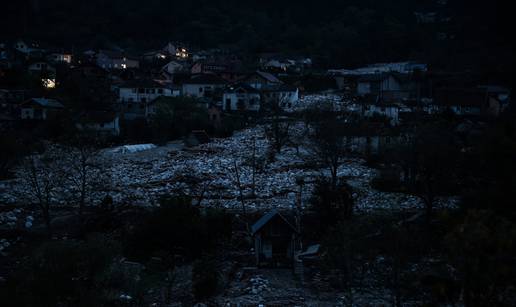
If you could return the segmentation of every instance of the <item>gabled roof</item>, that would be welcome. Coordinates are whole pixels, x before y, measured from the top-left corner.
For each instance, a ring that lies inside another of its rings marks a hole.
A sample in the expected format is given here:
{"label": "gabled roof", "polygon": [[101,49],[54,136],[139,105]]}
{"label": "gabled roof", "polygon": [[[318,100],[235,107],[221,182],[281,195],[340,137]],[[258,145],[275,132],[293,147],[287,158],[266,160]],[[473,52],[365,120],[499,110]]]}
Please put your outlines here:
{"label": "gabled roof", "polygon": [[276,85],[273,85],[263,86],[261,89],[262,92],[294,92],[298,90],[298,88],[297,87],[284,84],[280,84]]}
{"label": "gabled roof", "polygon": [[259,91],[248,84],[239,82],[240,83],[236,83],[229,86],[223,91],[226,93],[232,93],[240,91],[238,90],[243,90],[248,93],[259,93]]}
{"label": "gabled roof", "polygon": [[253,235],[255,234],[268,223],[275,217],[277,216],[281,218],[294,232],[297,232],[296,228],[289,223],[287,219],[280,214],[277,209],[274,209],[269,212],[260,218],[256,223],[252,225],[251,230],[251,231]]}
{"label": "gabled roof", "polygon": [[98,54],[96,55],[104,55],[109,58],[114,59],[121,59],[126,58],[126,59],[138,61],[139,59],[136,57],[129,55],[128,55],[124,52],[120,51],[106,50],[99,50]]}
{"label": "gabled roof", "polygon": [[386,75],[382,74],[365,74],[367,75],[362,75],[358,77],[358,81],[361,82],[376,82],[384,80],[386,77]]}
{"label": "gabled roof", "polygon": [[277,77],[272,74],[267,72],[257,71],[254,73],[265,79],[269,82],[276,83],[283,83]]}
{"label": "gabled roof", "polygon": [[188,80],[183,83],[185,84],[226,84],[227,82],[223,79],[214,74],[200,74],[198,75],[194,75]]}
{"label": "gabled roof", "polygon": [[57,108],[61,109],[65,107],[58,101],[54,99],[40,98],[32,98],[21,104],[22,105],[33,103],[34,103],[42,107],[49,108]]}
{"label": "gabled roof", "polygon": [[130,80],[125,82],[118,87],[123,88],[165,88],[167,87],[158,82],[154,80],[146,79],[136,79],[134,80]]}

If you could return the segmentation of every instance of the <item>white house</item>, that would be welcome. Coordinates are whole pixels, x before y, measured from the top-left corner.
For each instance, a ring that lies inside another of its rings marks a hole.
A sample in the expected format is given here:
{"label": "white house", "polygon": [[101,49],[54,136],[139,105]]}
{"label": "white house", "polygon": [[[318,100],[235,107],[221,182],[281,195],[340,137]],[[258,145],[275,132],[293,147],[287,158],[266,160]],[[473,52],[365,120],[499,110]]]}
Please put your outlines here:
{"label": "white house", "polygon": [[144,103],[149,102],[161,96],[175,97],[180,95],[179,89],[174,89],[165,86],[155,81],[151,80],[134,80],[124,84],[119,87],[119,102],[127,104],[138,103]]}
{"label": "white house", "polygon": [[47,120],[55,117],[58,113],[64,109],[64,106],[58,101],[54,99],[38,98],[33,98],[23,102],[20,106],[20,112],[21,119],[34,120]]}
{"label": "white house", "polygon": [[222,98],[222,107],[224,111],[260,111],[260,105],[261,96],[259,91],[252,87],[246,84],[242,83],[227,87],[224,91]]}
{"label": "white house", "polygon": [[226,84],[225,80],[213,74],[201,74],[192,76],[191,79],[185,82],[182,87],[183,95],[197,98],[208,97],[212,95],[215,90],[224,88]]}

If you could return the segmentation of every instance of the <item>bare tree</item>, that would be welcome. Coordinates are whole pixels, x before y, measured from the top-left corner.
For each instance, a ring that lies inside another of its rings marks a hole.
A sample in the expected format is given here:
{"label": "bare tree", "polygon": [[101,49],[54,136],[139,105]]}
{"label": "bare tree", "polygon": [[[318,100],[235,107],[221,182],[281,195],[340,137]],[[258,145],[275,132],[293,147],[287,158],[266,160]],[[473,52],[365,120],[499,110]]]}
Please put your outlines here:
{"label": "bare tree", "polygon": [[240,167],[237,163],[236,159],[234,160],[233,161],[233,170],[232,168],[233,173],[234,181],[238,189],[239,195],[239,199],[241,203],[242,209],[243,214],[246,215],[246,206],[243,191],[244,193],[244,188],[241,181],[241,174]]}
{"label": "bare tree", "polygon": [[291,124],[289,121],[284,121],[278,117],[273,117],[270,124],[265,126],[265,131],[267,138],[269,141],[276,154],[280,153],[282,148],[288,143],[289,139]]}
{"label": "bare tree", "polygon": [[107,169],[101,156],[99,148],[92,143],[85,139],[79,139],[72,146],[65,148],[63,158],[67,166],[66,175],[67,182],[69,186],[74,192],[73,201],[77,203],[79,216],[83,214],[88,201],[91,201],[91,194],[105,186],[107,182]]}
{"label": "bare tree", "polygon": [[37,205],[41,212],[48,234],[51,235],[51,211],[56,202],[60,189],[64,182],[64,171],[62,163],[56,163],[60,157],[57,150],[51,149],[42,154],[34,154],[27,157],[22,165],[21,171],[22,193],[29,197],[29,201]]}
{"label": "bare tree", "polygon": [[386,160],[398,164],[402,167],[404,174],[404,182],[408,189],[422,200],[425,206],[427,217],[430,218],[434,209],[437,197],[450,192],[456,183],[457,165],[459,158],[459,152],[457,140],[450,129],[438,123],[434,124],[427,124],[416,127],[411,137],[403,144],[399,144],[390,150],[390,154],[385,156]]}
{"label": "bare tree", "polygon": [[281,102],[280,100],[271,102],[270,110],[271,114],[270,121],[269,123],[265,125],[265,134],[276,154],[280,153],[282,148],[289,142],[290,131],[291,125],[291,121],[287,118],[281,115],[282,114],[282,110],[280,106]]}
{"label": "bare tree", "polygon": [[345,130],[348,124],[339,120],[334,114],[329,114],[329,116],[321,120],[316,123],[312,134],[313,152],[317,160],[328,168],[330,172],[331,179],[330,183],[333,190],[336,190],[338,185],[338,169],[344,162],[344,158],[349,152],[349,145],[345,134]]}

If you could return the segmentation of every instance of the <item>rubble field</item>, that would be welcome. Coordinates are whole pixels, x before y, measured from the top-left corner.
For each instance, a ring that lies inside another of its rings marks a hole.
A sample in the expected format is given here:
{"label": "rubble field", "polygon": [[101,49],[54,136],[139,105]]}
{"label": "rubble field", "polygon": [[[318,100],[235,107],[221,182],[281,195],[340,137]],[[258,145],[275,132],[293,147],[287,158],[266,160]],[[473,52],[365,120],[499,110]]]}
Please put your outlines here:
{"label": "rubble field", "polygon": [[[209,143],[192,148],[184,148],[180,142],[173,142],[164,146],[150,147],[146,150],[125,152],[112,148],[103,150],[101,154],[108,179],[101,191],[92,191],[90,197],[93,203],[98,202],[107,195],[111,196],[115,203],[125,203],[144,206],[155,206],[162,195],[183,193],[192,196],[195,204],[199,203],[203,206],[240,210],[242,206],[242,197],[246,209],[252,211],[264,211],[272,208],[285,209],[293,208],[297,205],[300,191],[299,180],[304,182],[301,192],[302,206],[306,206],[309,201],[315,180],[322,175],[328,175],[329,171],[313,163],[308,144],[303,144],[297,148],[286,145],[271,163],[267,159],[270,146],[262,125],[235,133],[231,138],[214,139]],[[367,166],[362,159],[350,158],[343,163],[338,172],[340,176],[346,178],[352,187],[356,203],[355,212],[368,212],[376,210],[402,210],[423,208],[423,202],[417,197],[401,193],[388,193],[378,191],[370,187],[370,182],[376,175],[378,171]],[[0,182],[0,202],[7,203],[27,202],[25,188],[20,179]],[[64,187],[56,194],[56,201],[65,204],[65,199],[57,199],[57,195],[74,193],[71,187]],[[456,198],[439,199],[441,206],[455,206]],[[292,129],[294,133],[302,133],[303,129],[301,123]],[[301,138],[305,143],[307,138]]]}

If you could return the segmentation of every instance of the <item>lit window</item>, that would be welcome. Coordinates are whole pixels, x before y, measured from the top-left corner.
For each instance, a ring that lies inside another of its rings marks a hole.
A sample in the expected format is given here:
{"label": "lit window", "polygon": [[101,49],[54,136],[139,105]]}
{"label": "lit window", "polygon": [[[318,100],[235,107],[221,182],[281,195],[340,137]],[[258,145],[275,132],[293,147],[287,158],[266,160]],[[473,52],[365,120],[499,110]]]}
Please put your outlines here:
{"label": "lit window", "polygon": [[56,83],[55,79],[42,79],[42,83],[45,88],[52,89],[56,87]]}

